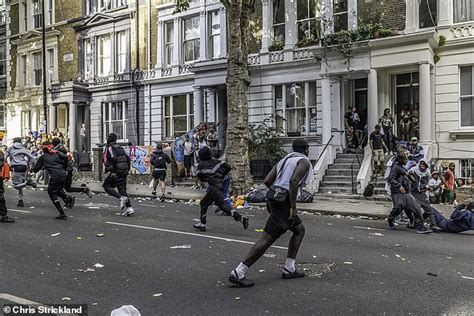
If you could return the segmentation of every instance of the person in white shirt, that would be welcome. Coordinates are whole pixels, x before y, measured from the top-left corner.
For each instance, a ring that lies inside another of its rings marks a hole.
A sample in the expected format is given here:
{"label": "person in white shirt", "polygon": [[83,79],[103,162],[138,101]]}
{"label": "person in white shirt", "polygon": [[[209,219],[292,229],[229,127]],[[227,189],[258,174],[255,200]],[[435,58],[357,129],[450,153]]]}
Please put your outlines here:
{"label": "person in white shirt", "polygon": [[435,204],[440,203],[442,194],[442,182],[439,176],[438,172],[434,171],[433,173],[432,171],[431,177],[429,181],[427,186],[427,190],[429,195],[430,203],[431,203]]}

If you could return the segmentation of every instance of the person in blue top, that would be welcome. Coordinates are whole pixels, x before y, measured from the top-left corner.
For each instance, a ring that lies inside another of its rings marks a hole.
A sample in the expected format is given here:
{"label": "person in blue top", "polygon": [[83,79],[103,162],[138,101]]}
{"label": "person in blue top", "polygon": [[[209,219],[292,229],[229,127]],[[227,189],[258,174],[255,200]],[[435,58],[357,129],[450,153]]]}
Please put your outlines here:
{"label": "person in blue top", "polygon": [[409,170],[410,169],[414,166],[423,158],[424,158],[424,150],[422,146],[418,144],[418,138],[416,137],[412,137],[410,142],[407,146],[407,150],[409,151],[409,155],[408,160],[405,166],[405,169]]}
{"label": "person in blue top", "polygon": [[449,219],[443,216],[439,211],[434,208],[432,208],[436,221],[436,225],[441,228],[444,232],[453,233],[459,233],[470,230],[474,230],[474,201],[470,201],[470,202],[463,204],[457,206],[454,210]]}

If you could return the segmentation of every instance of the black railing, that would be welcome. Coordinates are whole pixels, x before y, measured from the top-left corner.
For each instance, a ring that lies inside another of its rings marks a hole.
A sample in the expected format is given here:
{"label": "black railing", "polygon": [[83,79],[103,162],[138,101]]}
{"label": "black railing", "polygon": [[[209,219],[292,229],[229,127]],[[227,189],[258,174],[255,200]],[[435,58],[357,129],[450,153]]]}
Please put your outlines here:
{"label": "black railing", "polygon": [[[359,168],[357,169],[359,170],[361,166],[361,162],[359,157],[359,153],[356,148],[355,152],[355,156],[356,155],[351,164],[351,178],[352,194],[357,194],[357,178],[354,177],[354,164],[357,163]],[[367,136],[365,134],[364,137],[361,142],[361,144],[363,144]]]}

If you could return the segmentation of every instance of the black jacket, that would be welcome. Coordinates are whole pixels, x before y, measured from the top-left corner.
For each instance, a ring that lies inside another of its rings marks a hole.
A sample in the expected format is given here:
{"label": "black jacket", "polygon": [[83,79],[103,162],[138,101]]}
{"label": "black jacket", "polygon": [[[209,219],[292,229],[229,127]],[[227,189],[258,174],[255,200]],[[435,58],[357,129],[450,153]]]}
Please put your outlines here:
{"label": "black jacket", "polygon": [[105,164],[105,172],[120,173],[128,173],[131,166],[131,162],[129,157],[121,146],[114,143],[112,143],[106,147]]}
{"label": "black jacket", "polygon": [[402,187],[403,186],[407,193],[409,190],[410,184],[408,179],[407,176],[407,171],[402,164],[400,164],[398,160],[395,160],[392,165],[389,176],[388,177],[388,181],[390,185],[390,191],[392,195],[395,194],[400,194],[400,187]]}
{"label": "black jacket", "polygon": [[47,170],[49,174],[52,179],[61,179],[66,177],[66,169],[68,165],[68,160],[67,156],[63,153],[58,151],[51,151],[53,152],[44,153],[39,158],[33,168],[33,172],[37,172],[43,169]]}
{"label": "black jacket", "polygon": [[200,180],[204,182],[208,182],[209,186],[219,189],[223,188],[223,181],[225,176],[229,173],[231,169],[230,165],[223,161],[215,159],[207,160],[199,162],[197,169],[197,176]]}
{"label": "black jacket", "polygon": [[159,151],[157,150],[153,152],[151,156],[151,164],[155,167],[153,168],[162,169],[166,169],[167,166],[166,165],[172,162],[171,161],[170,157],[167,154],[162,151]]}

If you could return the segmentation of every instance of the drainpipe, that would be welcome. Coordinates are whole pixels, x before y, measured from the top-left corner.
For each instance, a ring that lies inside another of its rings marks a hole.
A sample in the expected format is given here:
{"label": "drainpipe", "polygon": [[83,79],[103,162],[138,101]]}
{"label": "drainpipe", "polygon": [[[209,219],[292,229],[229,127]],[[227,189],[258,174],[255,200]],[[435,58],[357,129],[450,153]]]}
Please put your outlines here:
{"label": "drainpipe", "polygon": [[[136,7],[135,9],[136,11],[135,16],[136,38],[136,71],[137,75],[139,73],[140,65],[140,60],[139,47],[140,49],[139,40],[139,0],[135,0]],[[140,113],[139,97],[140,87],[139,83],[135,83],[135,94],[136,98],[135,102],[136,118],[136,135],[137,133],[136,145],[139,145],[140,137],[140,130],[139,117]]]}
{"label": "drainpipe", "polygon": [[[147,11],[148,9],[147,15],[148,13],[147,34],[147,44],[148,48],[147,61],[147,67],[150,72],[151,66],[151,50],[152,46],[151,41],[151,0],[148,0],[148,6]],[[148,104],[147,110],[148,122],[147,131],[148,129],[148,144],[151,145],[151,86],[149,83],[147,87],[148,89],[148,96],[147,100]]]}
{"label": "drainpipe", "polygon": [[48,132],[48,122],[47,115],[48,117],[47,106],[48,108],[47,102],[47,98],[46,67],[46,36],[45,23],[46,25],[45,16],[45,1],[47,0],[42,0],[42,55],[42,77],[43,99],[43,104],[45,123],[45,134],[49,133]]}

